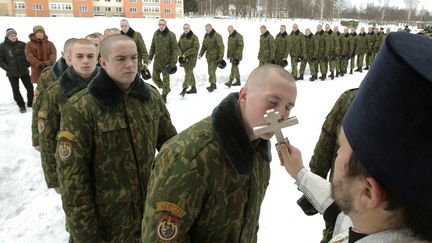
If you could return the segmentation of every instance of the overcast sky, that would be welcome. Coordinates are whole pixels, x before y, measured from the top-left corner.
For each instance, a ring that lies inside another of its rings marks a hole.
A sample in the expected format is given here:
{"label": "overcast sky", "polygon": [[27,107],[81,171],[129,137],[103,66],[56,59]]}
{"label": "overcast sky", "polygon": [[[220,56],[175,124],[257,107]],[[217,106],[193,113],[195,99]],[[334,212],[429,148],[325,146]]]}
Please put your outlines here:
{"label": "overcast sky", "polygon": [[[418,0],[418,5],[417,7],[420,11],[424,6],[424,9],[430,11],[428,12],[432,12],[432,0]],[[359,7],[365,8],[367,4],[368,3],[372,3],[379,4],[380,1],[372,0],[351,0],[351,3]],[[406,8],[404,0],[390,0],[388,5],[397,6],[395,7]]]}

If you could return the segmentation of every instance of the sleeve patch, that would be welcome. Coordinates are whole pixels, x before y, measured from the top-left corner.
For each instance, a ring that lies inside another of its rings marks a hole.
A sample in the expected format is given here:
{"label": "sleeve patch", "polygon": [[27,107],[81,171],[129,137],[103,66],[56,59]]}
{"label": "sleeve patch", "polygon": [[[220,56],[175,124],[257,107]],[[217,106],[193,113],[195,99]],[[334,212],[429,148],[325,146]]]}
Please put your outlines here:
{"label": "sleeve patch", "polygon": [[72,143],[69,141],[60,141],[58,149],[59,158],[64,161],[68,161],[72,154]]}
{"label": "sleeve patch", "polygon": [[173,203],[169,202],[157,202],[156,204],[157,208],[157,212],[164,211],[166,211],[171,213],[175,216],[179,218],[180,218],[184,217],[186,213],[184,209]]}
{"label": "sleeve patch", "polygon": [[58,138],[61,139],[61,138],[65,138],[72,141],[77,137],[72,133],[68,131],[62,131],[58,134]]}
{"label": "sleeve patch", "polygon": [[159,219],[159,223],[157,229],[157,234],[160,240],[167,241],[173,240],[175,239],[178,233],[179,219],[168,216],[163,216]]}

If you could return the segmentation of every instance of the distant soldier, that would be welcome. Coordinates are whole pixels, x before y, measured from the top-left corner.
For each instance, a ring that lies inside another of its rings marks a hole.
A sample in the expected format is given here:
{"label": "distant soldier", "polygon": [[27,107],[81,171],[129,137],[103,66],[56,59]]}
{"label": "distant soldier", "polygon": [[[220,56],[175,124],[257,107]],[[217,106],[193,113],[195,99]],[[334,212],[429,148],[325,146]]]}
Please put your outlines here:
{"label": "distant soldier", "polygon": [[286,26],[281,24],[280,28],[280,32],[276,35],[275,42],[275,60],[276,64],[285,67],[289,64],[287,60],[290,50],[290,39],[288,34],[286,31]]}
{"label": "distant soldier", "polygon": [[333,32],[335,43],[335,56],[336,54],[335,61],[335,73],[336,71],[335,77],[339,77],[339,76],[341,73],[342,52],[342,46],[341,40],[342,42],[342,36],[340,32],[339,31],[338,26],[334,26]]}
{"label": "distant soldier", "polygon": [[334,73],[336,66],[336,58],[335,45],[336,33],[333,32],[329,24],[325,24],[325,32],[324,36],[325,44],[325,57],[328,63],[329,68],[330,72],[330,78],[334,80]]}
{"label": "distant soldier", "polygon": [[[314,56],[314,42],[313,35],[308,27],[305,31],[305,36],[304,34],[305,42],[305,54],[302,59],[301,61],[300,70],[300,77],[302,78],[304,75],[305,70],[307,63],[309,63],[310,71],[312,76],[311,80],[314,77],[316,81],[317,72],[316,68],[316,56]],[[298,80],[302,80],[304,79],[300,79]]]}
{"label": "distant soldier", "polygon": [[368,30],[368,32],[366,36],[366,44],[367,48],[366,53],[366,67],[363,69],[367,71],[375,58],[374,52],[375,46],[376,38],[375,34],[373,30],[373,27],[369,27]]}
{"label": "distant soldier", "polygon": [[201,49],[199,55],[199,60],[205,53],[207,58],[208,70],[209,80],[210,86],[206,88],[209,92],[213,92],[217,88],[216,84],[217,82],[216,75],[216,71],[219,63],[223,60],[224,52],[224,46],[223,41],[221,35],[214,30],[211,24],[207,24],[205,27],[206,33],[204,37]]}
{"label": "distant soldier", "polygon": [[291,49],[290,47],[291,65],[292,69],[291,73],[296,80],[303,80],[303,76],[297,76],[298,74],[298,63],[304,58],[305,54],[305,40],[303,35],[298,28],[298,24],[293,24],[292,31],[290,35],[290,39]]}
{"label": "distant soldier", "polygon": [[[176,69],[176,65],[178,54],[178,49],[176,37],[174,33],[168,29],[165,19],[160,19],[158,22],[159,29],[154,33],[151,45],[149,56],[149,63],[154,58],[152,78],[154,82],[162,91],[162,98],[165,103],[167,102],[167,96],[170,91],[170,79],[169,75],[175,73]],[[160,76],[162,72],[162,80]]]}
{"label": "distant soldier", "polygon": [[347,72],[348,62],[351,57],[350,48],[351,40],[352,38],[348,31],[348,27],[345,27],[343,33],[340,37],[340,51],[339,55],[340,65],[340,70],[339,72],[340,76],[344,76]]}
{"label": "distant soldier", "polygon": [[[142,73],[147,67],[148,62],[149,64],[149,58],[145,43],[142,36],[140,32],[135,31],[134,29],[130,27],[128,20],[124,19],[123,18],[120,22],[121,32],[119,32],[123,35],[126,35],[133,39],[137,46],[138,50],[138,69],[139,73]],[[111,28],[110,33],[113,32]]]}
{"label": "distant soldier", "polygon": [[98,70],[97,66],[99,50],[92,42],[86,39],[77,39],[70,48],[68,57],[71,64],[60,77],[58,82],[52,82],[47,88],[42,97],[40,107],[38,114],[38,124],[39,140],[41,148],[41,161],[46,183],[48,188],[53,188],[60,194],[56,168],[55,152],[56,146],[56,138],[60,128],[60,123],[61,113],[67,100],[74,94],[87,87],[92,78],[96,76]]}
{"label": "distant soldier", "polygon": [[385,38],[385,34],[383,33],[384,29],[382,28],[381,27],[382,31],[379,31],[378,28],[375,28],[374,31],[376,39],[373,50],[374,52],[374,56],[376,59],[376,56],[380,49],[382,44],[383,44]]}
{"label": "distant soldier", "polygon": [[[195,77],[193,71],[196,65],[199,48],[199,40],[197,36],[192,31],[189,24],[184,24],[183,27],[184,33],[180,37],[178,42],[178,46],[180,51],[180,56],[179,58],[180,66],[183,66],[185,70],[185,78],[182,87],[184,88],[180,94],[182,97],[186,94],[192,94],[197,93]],[[190,86],[190,90],[186,89]]]}
{"label": "distant soldier", "polygon": [[353,72],[355,65],[356,51],[357,41],[357,37],[356,28],[352,26],[350,36],[351,36],[350,41],[350,47],[349,51],[350,59],[350,74],[353,74]]}
{"label": "distant soldier", "polygon": [[364,27],[363,26],[360,30],[360,33],[357,35],[356,40],[356,44],[357,64],[357,69],[354,71],[358,72],[362,72],[363,68],[363,64],[367,50],[367,46],[366,35]]}
{"label": "distant soldier", "polygon": [[57,136],[57,150],[56,154],[57,170],[66,222],[74,242],[139,242],[141,234],[141,225],[149,174],[156,149],[160,149],[164,142],[176,134],[166,107],[157,90],[142,81],[138,73],[138,52],[135,42],[129,37],[122,35],[113,35],[105,38],[101,45],[101,68],[98,75],[94,78],[87,88],[77,93],[67,101],[62,112],[60,130]]}
{"label": "distant soldier", "polygon": [[48,86],[53,82],[57,82],[60,77],[67,68],[71,65],[70,60],[70,47],[72,46],[73,42],[77,40],[76,38],[71,38],[65,41],[63,48],[63,51],[61,51],[62,56],[57,60],[53,66],[48,67],[44,69],[40,75],[34,94],[33,106],[32,111],[32,144],[35,149],[40,151],[39,135],[38,128],[38,115],[41,104],[41,99]]}
{"label": "distant soldier", "polygon": [[267,29],[267,27],[263,25],[260,28],[261,35],[260,38],[260,44],[258,56],[259,64],[260,66],[266,64],[275,64],[275,43],[274,38]]}
{"label": "distant soldier", "polygon": [[[326,54],[326,38],[324,35],[325,33],[322,28],[322,25],[319,24],[317,27],[317,31],[314,36],[314,55],[317,59],[317,64],[315,64],[317,67],[319,62],[319,68],[322,75],[319,79],[323,81],[326,79],[326,75],[328,66]],[[317,77],[312,77],[310,81],[314,81]],[[318,66],[316,69],[317,73],[318,71]],[[314,62],[314,60],[311,61]]]}
{"label": "distant soldier", "polygon": [[404,29],[402,30],[405,32],[410,33],[411,31],[411,30],[408,25],[405,25]]}
{"label": "distant soldier", "polygon": [[[238,66],[241,60],[242,60],[244,43],[243,40],[243,36],[239,33],[230,25],[228,28],[229,37],[228,38],[228,44],[227,57],[230,62],[232,65],[229,80],[225,85],[229,87],[233,86],[237,86],[241,85],[239,69]],[[237,81],[233,83],[233,80]]]}

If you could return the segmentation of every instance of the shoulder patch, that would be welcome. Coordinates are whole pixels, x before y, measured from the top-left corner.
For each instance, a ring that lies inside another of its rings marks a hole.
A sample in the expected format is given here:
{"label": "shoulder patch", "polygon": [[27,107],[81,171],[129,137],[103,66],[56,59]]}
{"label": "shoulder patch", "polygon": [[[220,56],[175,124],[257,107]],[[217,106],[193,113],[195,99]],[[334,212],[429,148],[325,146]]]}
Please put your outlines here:
{"label": "shoulder patch", "polygon": [[61,138],[65,138],[72,141],[77,137],[72,133],[68,131],[62,131],[58,134],[58,138],[61,139]]}
{"label": "shoulder patch", "polygon": [[175,239],[178,233],[179,221],[177,218],[175,218],[168,216],[163,216],[159,219],[159,223],[157,227],[157,232],[158,238],[164,241],[168,241],[173,240]]}
{"label": "shoulder patch", "polygon": [[173,203],[164,201],[162,202],[157,202],[156,204],[157,208],[157,212],[163,211],[172,213],[175,216],[179,218],[183,218],[186,213],[184,209]]}

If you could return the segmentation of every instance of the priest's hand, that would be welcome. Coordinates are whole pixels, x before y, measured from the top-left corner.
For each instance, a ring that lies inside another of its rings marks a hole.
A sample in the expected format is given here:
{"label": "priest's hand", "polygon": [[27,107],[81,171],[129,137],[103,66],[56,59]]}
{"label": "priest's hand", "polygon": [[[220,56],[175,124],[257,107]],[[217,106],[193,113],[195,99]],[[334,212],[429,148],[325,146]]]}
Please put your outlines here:
{"label": "priest's hand", "polygon": [[281,145],[277,145],[278,154],[281,161],[281,165],[283,165],[292,178],[297,179],[297,176],[300,170],[304,167],[300,150],[293,146],[289,144],[283,143],[279,144]]}

